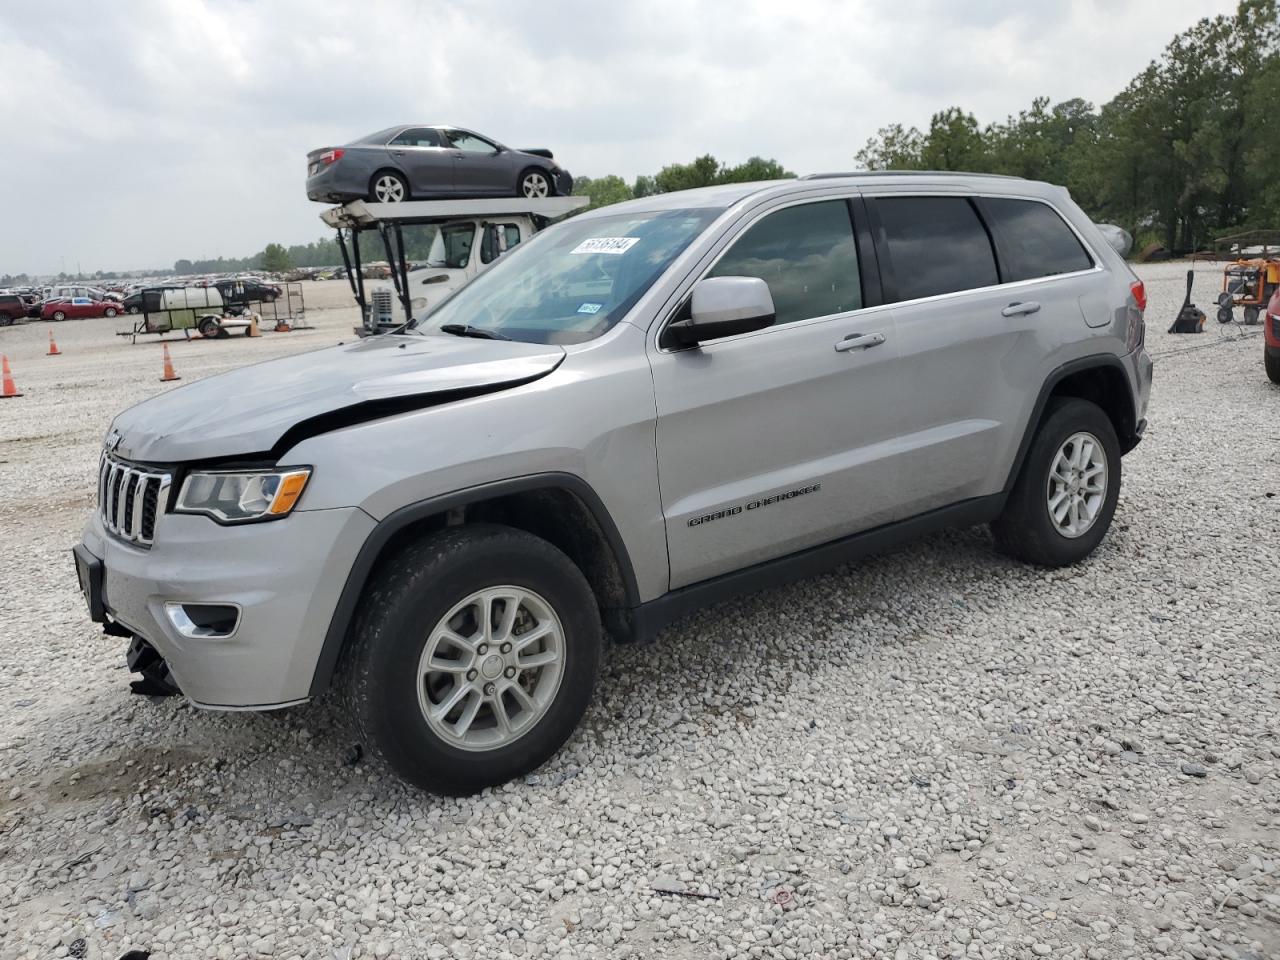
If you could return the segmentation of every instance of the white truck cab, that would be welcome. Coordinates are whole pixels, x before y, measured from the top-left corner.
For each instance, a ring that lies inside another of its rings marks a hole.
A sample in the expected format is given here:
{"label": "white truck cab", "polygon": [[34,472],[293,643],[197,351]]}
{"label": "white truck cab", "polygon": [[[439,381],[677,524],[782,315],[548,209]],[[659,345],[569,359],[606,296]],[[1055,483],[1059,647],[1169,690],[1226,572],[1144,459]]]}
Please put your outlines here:
{"label": "white truck cab", "polygon": [[[406,322],[405,299],[413,318],[419,320],[453,293],[489,268],[505,252],[528,240],[544,225],[590,203],[587,197],[561,197],[534,199],[515,197],[509,198],[408,202],[390,204],[356,201],[324,212],[321,219],[340,231],[374,230],[383,234],[392,279],[363,282],[364,277],[351,276],[354,293],[363,303],[361,324],[353,330],[362,337],[394,330]],[[425,259],[409,255],[415,245],[427,244]],[[401,264],[397,244],[404,243],[405,259]],[[361,270],[358,262],[347,265],[353,273]],[[400,296],[401,281],[408,297]],[[352,240],[351,252],[358,246]]]}

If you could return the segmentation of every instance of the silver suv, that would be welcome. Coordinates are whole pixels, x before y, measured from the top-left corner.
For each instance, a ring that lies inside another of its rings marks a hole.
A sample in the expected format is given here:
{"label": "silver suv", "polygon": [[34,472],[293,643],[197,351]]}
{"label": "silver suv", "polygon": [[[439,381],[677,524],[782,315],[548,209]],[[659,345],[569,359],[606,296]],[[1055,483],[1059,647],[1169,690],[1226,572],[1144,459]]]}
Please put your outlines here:
{"label": "silver suv", "polygon": [[1085,559],[1107,532],[1119,494],[1122,456],[1141,439],[1153,365],[1144,350],[1144,288],[1061,187],[984,175],[859,175],[716,187],[650,197],[580,215],[531,238],[423,319],[397,333],[254,366],[193,383],[131,408],[113,421],[101,460],[97,508],[74,555],[92,618],[131,643],[128,656],[142,692],[179,692],[201,707],[263,710],[300,703],[339,688],[367,745],[412,783],[463,794],[536,768],[570,736],[591,698],[604,639],[643,641],[694,607],[810,573],[942,527],[990,523],[998,550],[1047,567]]}

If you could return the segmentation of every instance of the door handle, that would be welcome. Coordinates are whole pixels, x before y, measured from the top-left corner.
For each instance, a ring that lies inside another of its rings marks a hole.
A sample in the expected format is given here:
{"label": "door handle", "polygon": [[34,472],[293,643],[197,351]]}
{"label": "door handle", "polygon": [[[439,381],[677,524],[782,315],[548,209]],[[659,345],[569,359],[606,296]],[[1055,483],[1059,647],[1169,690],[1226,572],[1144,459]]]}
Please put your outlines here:
{"label": "door handle", "polygon": [[1040,303],[1033,301],[1028,301],[1024,302],[1014,302],[1002,309],[1001,313],[1003,317],[1010,317],[1033,314],[1040,310]]}
{"label": "door handle", "polygon": [[405,156],[405,151],[401,150],[397,150],[392,152],[394,156],[401,157]]}
{"label": "door handle", "polygon": [[855,333],[847,336],[835,344],[835,351],[842,352],[852,350],[864,350],[885,343],[885,336],[881,334],[859,334]]}

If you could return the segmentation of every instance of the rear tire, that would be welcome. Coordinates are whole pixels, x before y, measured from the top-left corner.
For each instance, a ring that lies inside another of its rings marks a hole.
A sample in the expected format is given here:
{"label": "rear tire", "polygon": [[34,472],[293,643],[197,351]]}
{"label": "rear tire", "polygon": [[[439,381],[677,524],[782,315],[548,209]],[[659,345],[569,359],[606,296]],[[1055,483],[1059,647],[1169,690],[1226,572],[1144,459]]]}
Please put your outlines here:
{"label": "rear tire", "polygon": [[[344,697],[363,744],[408,782],[434,792],[461,796],[520,777],[546,761],[570,737],[590,702],[601,655],[602,634],[596,601],[581,571],[556,547],[526,532],[495,525],[472,525],[447,529],[407,546],[377,568],[361,602],[343,672]],[[535,630],[544,631],[526,647],[517,639]],[[547,663],[516,668],[514,664],[540,658]],[[489,610],[487,635],[480,610]],[[504,595],[522,597],[512,607]]]}
{"label": "rear tire", "polygon": [[404,177],[392,170],[383,170],[374,175],[371,180],[368,198],[371,202],[390,203],[397,203],[411,199],[408,184]]}
{"label": "rear tire", "polygon": [[1267,375],[1271,382],[1276,384],[1280,384],[1280,348],[1273,348],[1268,346],[1264,348],[1264,364]]}
{"label": "rear tire", "polygon": [[1114,514],[1121,482],[1121,453],[1115,429],[1103,410],[1089,401],[1072,398],[1053,399],[1041,422],[1002,514],[990,525],[999,552],[1044,567],[1059,567],[1075,563],[1090,555],[1106,534]]}
{"label": "rear tire", "polygon": [[222,329],[220,324],[214,317],[205,317],[198,322],[197,328],[202,337],[209,338],[214,338],[218,337]]}

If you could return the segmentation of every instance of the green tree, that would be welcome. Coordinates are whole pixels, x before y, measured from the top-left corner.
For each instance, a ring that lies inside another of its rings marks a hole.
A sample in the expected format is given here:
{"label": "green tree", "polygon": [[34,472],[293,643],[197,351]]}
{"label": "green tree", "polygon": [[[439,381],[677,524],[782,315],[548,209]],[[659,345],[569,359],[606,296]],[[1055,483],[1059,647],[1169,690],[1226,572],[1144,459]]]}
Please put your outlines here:
{"label": "green tree", "polygon": [[287,251],[283,246],[277,243],[271,243],[266,246],[261,256],[261,264],[263,269],[269,272],[282,272],[290,269],[292,264]]}
{"label": "green tree", "polygon": [[955,171],[969,171],[984,172],[988,170],[989,158],[987,143],[975,117],[957,107],[951,107],[933,115],[928,132],[925,136],[921,151],[921,164],[924,169]]}
{"label": "green tree", "polygon": [[867,140],[863,147],[854,157],[859,167],[869,170],[909,170],[921,168],[924,137],[916,127],[905,128],[896,122],[880,129],[875,136]]}
{"label": "green tree", "polygon": [[574,182],[573,195],[590,197],[591,202],[587,209],[593,209],[632,199],[633,191],[622,178],[616,175],[607,175],[599,178],[581,177]]}

